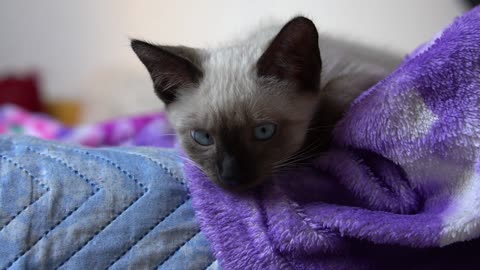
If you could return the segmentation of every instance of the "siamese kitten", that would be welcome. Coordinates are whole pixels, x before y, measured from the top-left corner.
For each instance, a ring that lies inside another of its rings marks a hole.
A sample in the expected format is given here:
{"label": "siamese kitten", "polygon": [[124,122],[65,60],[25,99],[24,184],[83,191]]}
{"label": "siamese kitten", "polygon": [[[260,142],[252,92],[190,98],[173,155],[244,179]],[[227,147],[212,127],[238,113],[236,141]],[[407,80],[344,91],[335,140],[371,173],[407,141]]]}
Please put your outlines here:
{"label": "siamese kitten", "polygon": [[331,129],[356,97],[390,73],[401,60],[393,56],[319,34],[313,22],[303,17],[295,17],[282,27],[272,27],[259,31],[245,40],[230,46],[214,49],[197,49],[181,46],[160,46],[133,39],[131,45],[134,51],[150,73],[156,94],[165,103],[169,118],[181,141],[182,146],[191,160],[197,164],[212,181],[227,189],[244,189],[260,183],[280,169],[313,157],[328,146]]}

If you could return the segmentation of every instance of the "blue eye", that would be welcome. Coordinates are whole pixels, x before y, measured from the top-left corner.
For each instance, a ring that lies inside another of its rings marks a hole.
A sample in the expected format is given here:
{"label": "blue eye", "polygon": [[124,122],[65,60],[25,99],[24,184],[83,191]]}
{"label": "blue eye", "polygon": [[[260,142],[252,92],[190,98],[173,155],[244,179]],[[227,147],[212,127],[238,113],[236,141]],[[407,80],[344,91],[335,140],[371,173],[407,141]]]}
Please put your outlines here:
{"label": "blue eye", "polygon": [[202,130],[192,130],[191,133],[191,135],[194,140],[194,141],[203,146],[213,145],[213,137],[208,133]]}
{"label": "blue eye", "polygon": [[271,138],[275,133],[276,129],[276,125],[272,123],[268,123],[260,125],[254,128],[254,135],[257,140],[267,140]]}

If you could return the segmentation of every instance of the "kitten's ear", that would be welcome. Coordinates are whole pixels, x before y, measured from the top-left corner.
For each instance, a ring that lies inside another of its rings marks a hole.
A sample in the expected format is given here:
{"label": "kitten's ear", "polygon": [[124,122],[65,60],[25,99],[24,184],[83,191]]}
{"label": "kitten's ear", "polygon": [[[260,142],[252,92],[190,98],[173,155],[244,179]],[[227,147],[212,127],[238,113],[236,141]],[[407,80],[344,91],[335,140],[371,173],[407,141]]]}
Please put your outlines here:
{"label": "kitten's ear", "polygon": [[282,80],[287,80],[292,81],[298,84],[300,88],[307,90],[314,91],[318,89],[320,84],[320,76],[322,64],[320,54],[318,42],[318,33],[316,28],[312,21],[304,17],[296,17],[288,22],[280,31],[271,42],[266,50],[257,62],[257,74],[262,77],[273,77]]}
{"label": "kitten's ear", "polygon": [[146,42],[138,40],[131,40],[131,46],[133,50],[147,69],[153,81],[156,94],[167,106],[175,100],[178,94],[179,89],[195,86],[203,76],[203,74],[200,68],[201,64],[200,56],[195,49],[181,46],[176,47],[172,46],[161,46],[150,44]]}

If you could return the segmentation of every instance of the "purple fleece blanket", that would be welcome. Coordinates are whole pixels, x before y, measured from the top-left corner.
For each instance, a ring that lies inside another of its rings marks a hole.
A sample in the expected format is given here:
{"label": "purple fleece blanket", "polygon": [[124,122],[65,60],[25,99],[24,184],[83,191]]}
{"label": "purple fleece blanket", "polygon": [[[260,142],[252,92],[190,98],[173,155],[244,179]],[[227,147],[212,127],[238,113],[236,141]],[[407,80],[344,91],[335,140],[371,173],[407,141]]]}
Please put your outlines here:
{"label": "purple fleece blanket", "polygon": [[202,229],[212,244],[216,256],[224,269],[408,269],[471,268],[480,269],[480,260],[476,258],[479,249],[480,217],[480,6],[458,19],[436,39],[415,52],[393,73],[359,98],[335,130],[336,146],[313,162],[312,166],[288,173],[254,190],[241,194],[235,194],[224,191],[216,186],[194,167],[187,165],[186,171],[189,178],[193,200]]}

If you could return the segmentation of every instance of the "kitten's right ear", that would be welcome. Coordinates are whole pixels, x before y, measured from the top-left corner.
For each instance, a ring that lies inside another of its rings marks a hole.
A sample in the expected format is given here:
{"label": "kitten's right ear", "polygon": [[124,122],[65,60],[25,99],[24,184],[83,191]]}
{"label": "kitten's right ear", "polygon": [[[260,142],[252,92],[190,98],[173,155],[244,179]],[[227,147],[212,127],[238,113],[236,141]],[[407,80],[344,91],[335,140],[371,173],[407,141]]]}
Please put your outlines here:
{"label": "kitten's right ear", "polygon": [[155,45],[139,40],[131,40],[131,46],[133,50],[149,72],[154,84],[155,92],[164,103],[168,105],[176,100],[180,89],[191,87],[199,83],[203,75],[200,67],[201,63],[199,54],[195,49],[181,46],[161,46]]}
{"label": "kitten's right ear", "polygon": [[298,84],[300,88],[307,90],[314,91],[318,90],[320,83],[320,76],[322,65],[319,48],[319,36],[316,27],[312,21],[304,17],[296,17],[288,22],[273,39],[266,50],[257,62],[257,74],[262,77],[273,77],[280,80],[286,80],[294,82]]}

